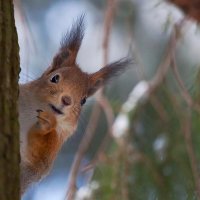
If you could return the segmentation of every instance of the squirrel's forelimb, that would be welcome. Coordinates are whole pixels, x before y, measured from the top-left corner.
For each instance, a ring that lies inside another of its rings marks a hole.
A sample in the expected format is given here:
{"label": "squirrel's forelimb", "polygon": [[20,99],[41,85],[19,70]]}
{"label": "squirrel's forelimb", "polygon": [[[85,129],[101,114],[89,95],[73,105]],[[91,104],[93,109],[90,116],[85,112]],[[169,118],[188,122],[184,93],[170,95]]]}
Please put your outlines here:
{"label": "squirrel's forelimb", "polygon": [[56,126],[57,124],[55,116],[51,113],[40,110],[39,109],[37,118],[38,118],[37,122],[33,125],[28,133],[27,144],[28,148],[27,149],[26,155],[27,161],[25,162],[22,161],[21,166],[21,193],[23,193],[29,185],[30,184],[39,180],[48,172],[51,167],[51,165],[55,159],[57,153],[60,147],[59,142],[58,134],[56,132]]}

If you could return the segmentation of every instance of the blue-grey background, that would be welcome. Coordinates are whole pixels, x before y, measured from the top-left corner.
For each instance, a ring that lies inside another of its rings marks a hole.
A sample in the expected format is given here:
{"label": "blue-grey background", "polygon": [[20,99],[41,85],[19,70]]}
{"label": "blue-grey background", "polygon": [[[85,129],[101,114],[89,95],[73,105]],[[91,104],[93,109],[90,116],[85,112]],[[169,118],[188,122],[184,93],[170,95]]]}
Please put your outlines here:
{"label": "blue-grey background", "polygon": [[[103,27],[105,10],[107,1],[89,0],[45,0],[41,1],[37,0],[23,0],[15,2],[15,15],[19,39],[21,64],[20,82],[23,83],[34,79],[39,76],[48,66],[51,62],[53,56],[59,48],[59,43],[62,36],[70,27],[73,21],[84,12],[86,28],[85,35],[78,57],[78,63],[83,70],[89,72],[93,72],[100,68],[103,64],[103,50],[102,46],[103,38]],[[133,56],[136,62],[129,71],[111,83],[106,89],[106,93],[115,105],[119,107],[126,99],[133,86],[140,80],[144,78],[143,74],[145,74],[145,78],[149,79],[153,76],[158,65],[163,58],[163,56],[169,36],[172,24],[182,17],[182,13],[173,6],[166,3],[162,3],[158,0],[121,0],[119,3],[113,25],[109,43],[109,62],[120,58],[129,55]],[[82,112],[78,130],[63,147],[54,165],[52,172],[42,181],[34,186],[24,195],[23,200],[39,200],[43,199],[54,200],[63,200],[66,193],[69,170],[75,153],[82,138],[89,118],[89,114],[94,100],[90,99]],[[188,87],[192,87],[195,75],[200,63],[200,39],[196,23],[188,23],[184,31],[184,36],[177,45],[177,54],[178,62],[181,67],[181,74]],[[96,134],[96,138],[91,145],[90,152],[86,155],[82,165],[87,164],[100,143],[102,136],[106,131],[106,125],[105,118],[102,114]],[[92,175],[92,170],[87,173],[80,173],[78,181],[79,186],[85,184]]]}

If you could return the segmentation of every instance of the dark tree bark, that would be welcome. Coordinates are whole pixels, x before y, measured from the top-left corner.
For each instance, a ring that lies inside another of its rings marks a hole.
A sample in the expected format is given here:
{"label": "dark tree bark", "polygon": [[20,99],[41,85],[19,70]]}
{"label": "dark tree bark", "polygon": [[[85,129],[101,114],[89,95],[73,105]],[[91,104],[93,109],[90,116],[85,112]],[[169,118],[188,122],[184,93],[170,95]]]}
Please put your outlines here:
{"label": "dark tree bark", "polygon": [[12,0],[0,0],[0,200],[20,200],[19,190],[20,186],[19,181],[19,137],[18,114],[17,109],[18,87],[19,61],[19,52],[17,36],[14,19],[14,8]]}

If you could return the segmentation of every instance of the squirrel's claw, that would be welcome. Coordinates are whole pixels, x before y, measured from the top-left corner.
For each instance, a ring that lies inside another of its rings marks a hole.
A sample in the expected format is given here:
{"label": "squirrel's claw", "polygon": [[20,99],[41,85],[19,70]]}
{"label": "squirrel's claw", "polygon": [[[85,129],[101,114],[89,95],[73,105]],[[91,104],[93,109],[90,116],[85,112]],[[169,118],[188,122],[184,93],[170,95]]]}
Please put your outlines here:
{"label": "squirrel's claw", "polygon": [[46,132],[47,132],[53,129],[54,127],[55,129],[56,124],[56,120],[54,115],[48,112],[41,110],[37,110],[38,114],[37,116],[38,120],[37,124],[38,123],[40,127],[40,128],[44,130]]}

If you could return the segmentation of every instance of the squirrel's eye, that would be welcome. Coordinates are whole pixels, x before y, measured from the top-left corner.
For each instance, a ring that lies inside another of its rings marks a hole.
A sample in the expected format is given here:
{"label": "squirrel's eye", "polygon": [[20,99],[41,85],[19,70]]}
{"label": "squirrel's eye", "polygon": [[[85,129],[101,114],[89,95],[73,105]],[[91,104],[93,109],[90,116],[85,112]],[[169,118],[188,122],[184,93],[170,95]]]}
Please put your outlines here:
{"label": "squirrel's eye", "polygon": [[56,75],[52,77],[50,81],[53,83],[58,83],[60,78],[60,77],[57,73]]}
{"label": "squirrel's eye", "polygon": [[82,99],[81,102],[81,106],[85,104],[86,102],[86,97]]}

